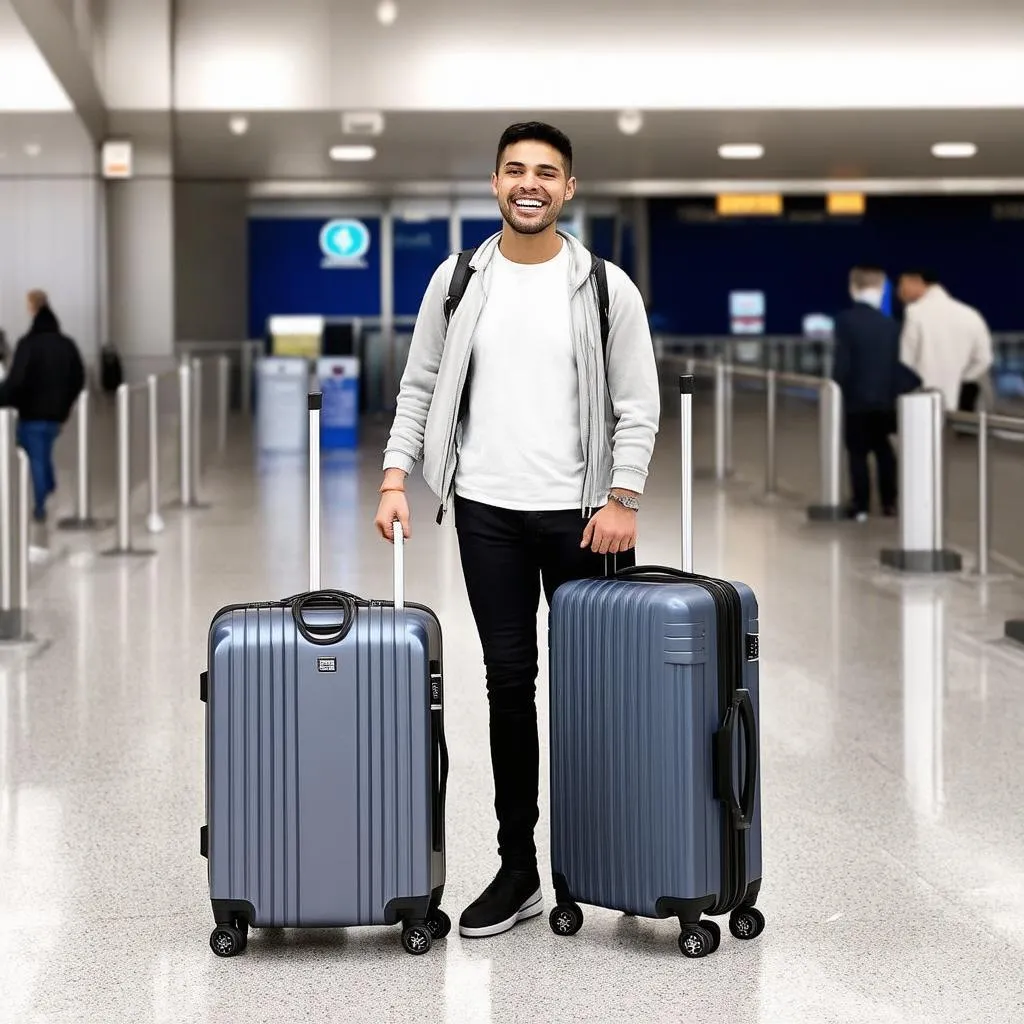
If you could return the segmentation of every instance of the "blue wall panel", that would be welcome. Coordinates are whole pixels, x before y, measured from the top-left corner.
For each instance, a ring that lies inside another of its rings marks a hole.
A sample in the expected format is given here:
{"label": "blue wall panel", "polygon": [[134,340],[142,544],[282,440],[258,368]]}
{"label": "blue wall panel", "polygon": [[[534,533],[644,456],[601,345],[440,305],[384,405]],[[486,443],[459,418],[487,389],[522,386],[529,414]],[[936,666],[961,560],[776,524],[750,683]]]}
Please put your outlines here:
{"label": "blue wall panel", "polygon": [[411,222],[395,221],[394,228],[395,313],[399,316],[417,315],[426,288],[435,270],[449,256],[449,221],[437,219],[425,222]]}
{"label": "blue wall panel", "polygon": [[493,234],[501,230],[503,221],[498,217],[486,219],[474,218],[467,218],[462,221],[462,242],[464,249],[480,245],[484,241]]}
{"label": "blue wall panel", "polygon": [[650,205],[652,315],[669,331],[691,334],[729,333],[728,292],[743,289],[766,292],[766,330],[771,333],[800,333],[803,316],[814,311],[832,315],[848,304],[847,277],[850,266],[859,261],[878,262],[894,280],[904,267],[923,264],[934,269],[953,294],[980,309],[994,331],[1024,328],[1024,301],[1019,283],[1024,279],[1024,221],[993,218],[993,197],[870,197],[864,218],[814,218],[813,207],[822,208],[823,199],[787,200],[787,210],[800,209],[809,219],[783,218],[686,220],[679,211],[699,205],[696,200],[653,200]]}
{"label": "blue wall panel", "polygon": [[276,314],[342,316],[375,316],[380,314],[380,218],[360,218],[370,232],[370,247],[364,258],[365,268],[324,268],[319,239],[321,230],[329,218],[250,218],[248,224],[249,254],[249,329],[251,337],[261,337],[265,334],[268,317]]}

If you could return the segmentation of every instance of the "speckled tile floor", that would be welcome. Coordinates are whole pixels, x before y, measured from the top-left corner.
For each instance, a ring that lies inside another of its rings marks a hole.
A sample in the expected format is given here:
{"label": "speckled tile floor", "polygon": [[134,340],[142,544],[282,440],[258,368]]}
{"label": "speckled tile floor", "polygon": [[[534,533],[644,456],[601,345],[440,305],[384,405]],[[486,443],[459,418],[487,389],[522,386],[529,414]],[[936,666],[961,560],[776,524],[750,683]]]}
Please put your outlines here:
{"label": "speckled tile floor", "polygon": [[[158,552],[152,558],[101,558],[111,536],[58,535],[52,563],[33,572],[32,644],[0,650],[0,1020],[16,1022],[286,1022],[311,1020],[493,1022],[575,1020],[826,1022],[1019,1022],[1024,1016],[1024,702],[1024,654],[1000,639],[1006,614],[1024,608],[1024,584],[1003,579],[984,586],[967,578],[901,579],[880,569],[877,555],[895,526],[809,525],[795,504],[766,504],[740,479],[721,491],[702,483],[697,491],[697,568],[750,582],[760,598],[765,879],[760,902],[769,926],[753,944],[725,939],[719,954],[699,962],[680,957],[675,926],[587,908],[584,930],[572,940],[556,939],[543,916],[491,941],[448,938],[422,959],[401,952],[398,929],[254,933],[245,956],[220,961],[207,946],[212,920],[197,833],[203,817],[203,708],[197,696],[208,620],[224,602],[285,596],[305,586],[304,462],[279,458],[256,464],[241,430],[226,458],[213,459],[204,482],[205,510],[168,511],[166,533],[137,538]],[[454,918],[490,878],[496,861],[481,659],[461,580],[454,533],[433,525],[433,506],[417,477],[414,534],[407,553],[409,597],[434,606],[446,629],[447,729],[452,759],[447,821],[448,877],[445,905]],[[390,550],[371,535],[380,435],[372,430],[363,455],[325,462],[325,583],[385,597],[390,591]],[[642,561],[675,563],[678,557],[674,422],[667,419],[641,523]],[[547,845],[545,797],[538,846]]]}

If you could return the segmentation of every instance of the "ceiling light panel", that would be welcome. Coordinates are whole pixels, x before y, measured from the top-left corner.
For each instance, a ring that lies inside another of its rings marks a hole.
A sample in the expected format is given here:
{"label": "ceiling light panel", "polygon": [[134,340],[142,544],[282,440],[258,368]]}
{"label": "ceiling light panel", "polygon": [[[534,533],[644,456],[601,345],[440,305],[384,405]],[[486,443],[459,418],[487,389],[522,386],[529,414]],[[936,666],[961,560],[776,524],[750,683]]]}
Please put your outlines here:
{"label": "ceiling light panel", "polygon": [[364,145],[337,145],[330,148],[329,155],[332,160],[340,162],[363,161],[373,160],[377,154],[374,146]]}

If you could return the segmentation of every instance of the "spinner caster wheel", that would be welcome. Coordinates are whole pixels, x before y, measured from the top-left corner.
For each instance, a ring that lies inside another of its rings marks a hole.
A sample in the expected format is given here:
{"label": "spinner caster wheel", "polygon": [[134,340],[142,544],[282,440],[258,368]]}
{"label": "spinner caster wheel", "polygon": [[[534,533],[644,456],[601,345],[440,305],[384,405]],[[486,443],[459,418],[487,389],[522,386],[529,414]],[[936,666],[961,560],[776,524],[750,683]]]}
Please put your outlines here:
{"label": "spinner caster wheel", "polygon": [[552,930],[556,935],[569,937],[579,932],[583,924],[583,914],[581,908],[575,903],[561,904],[556,905],[549,916],[549,923]]}
{"label": "spinner caster wheel", "polygon": [[679,947],[684,956],[695,959],[703,958],[711,953],[714,942],[713,933],[702,925],[684,927],[679,939]]}
{"label": "spinner caster wheel", "polygon": [[450,932],[452,924],[450,917],[442,910],[438,908],[429,916],[426,922],[426,926],[430,932],[433,941],[439,940],[445,938]]}
{"label": "spinner caster wheel", "polygon": [[735,938],[746,941],[756,938],[762,933],[765,927],[765,919],[762,913],[755,907],[745,907],[734,911],[730,917],[729,927],[732,934]]}
{"label": "spinner caster wheel", "polygon": [[214,953],[221,957],[231,957],[242,953],[247,945],[244,933],[232,925],[219,925],[212,931],[210,938],[210,946]]}
{"label": "spinner caster wheel", "polygon": [[712,941],[712,947],[710,951],[712,953],[716,952],[720,946],[721,942],[721,929],[716,921],[709,919],[705,919],[700,922],[700,926],[711,935]]}
{"label": "spinner caster wheel", "polygon": [[402,943],[405,950],[412,955],[423,955],[430,950],[432,943],[432,934],[427,924],[404,927],[402,935]]}

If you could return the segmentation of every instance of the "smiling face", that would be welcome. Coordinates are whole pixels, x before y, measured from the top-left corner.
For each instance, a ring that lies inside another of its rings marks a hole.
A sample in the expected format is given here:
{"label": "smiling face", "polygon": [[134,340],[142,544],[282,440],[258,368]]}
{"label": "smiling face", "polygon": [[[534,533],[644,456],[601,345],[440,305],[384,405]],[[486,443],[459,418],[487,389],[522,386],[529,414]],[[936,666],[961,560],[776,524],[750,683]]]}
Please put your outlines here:
{"label": "smiling face", "polygon": [[509,145],[501,155],[497,172],[492,177],[492,191],[497,198],[503,218],[514,231],[526,235],[535,235],[556,224],[564,203],[572,199],[576,188],[576,179],[566,176],[564,159],[557,149],[541,141],[526,140]]}

